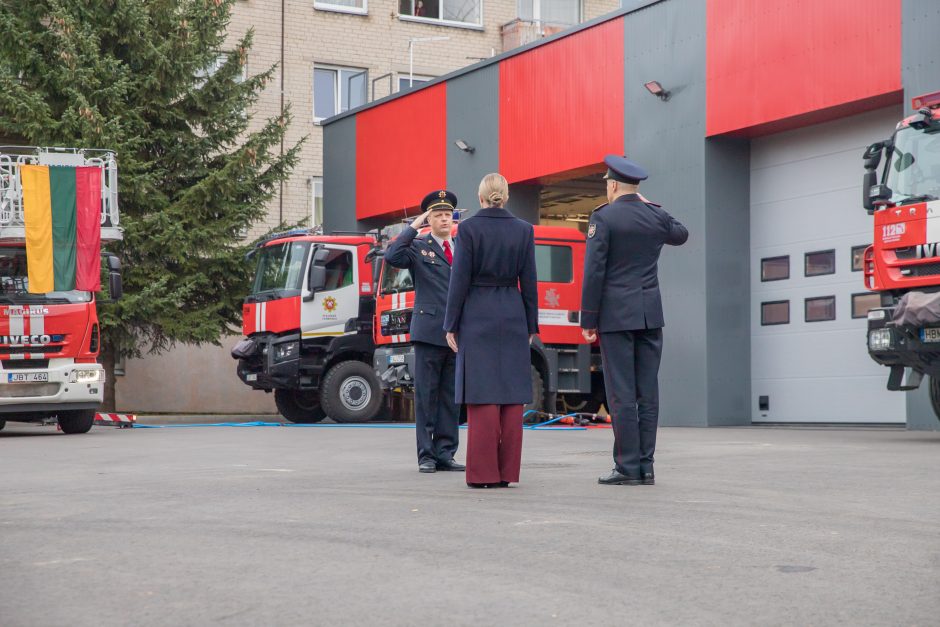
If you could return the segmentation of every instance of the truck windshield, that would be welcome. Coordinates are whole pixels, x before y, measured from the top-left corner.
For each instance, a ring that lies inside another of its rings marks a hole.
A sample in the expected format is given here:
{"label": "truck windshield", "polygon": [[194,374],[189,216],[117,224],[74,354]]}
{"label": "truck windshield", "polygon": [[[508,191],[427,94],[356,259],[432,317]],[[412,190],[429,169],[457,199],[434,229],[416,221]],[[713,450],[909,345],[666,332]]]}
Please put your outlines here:
{"label": "truck windshield", "polygon": [[885,183],[892,191],[891,203],[902,204],[906,202],[919,202],[940,198],[940,133],[929,133],[908,127],[897,132],[887,169]]}
{"label": "truck windshield", "polygon": [[252,294],[287,290],[299,292],[302,287],[305,264],[309,247],[309,242],[299,241],[292,241],[268,246],[263,248],[258,255],[258,261]]}
{"label": "truck windshield", "polygon": [[92,298],[91,292],[75,290],[65,291],[55,291],[42,294],[28,292],[29,281],[28,277],[26,251],[21,248],[0,248],[0,303],[7,304],[24,304],[45,303],[52,304],[81,303],[90,302]]}
{"label": "truck windshield", "polygon": [[386,263],[383,270],[381,289],[382,294],[398,293],[410,291],[414,289],[413,281],[409,270],[394,267]]}

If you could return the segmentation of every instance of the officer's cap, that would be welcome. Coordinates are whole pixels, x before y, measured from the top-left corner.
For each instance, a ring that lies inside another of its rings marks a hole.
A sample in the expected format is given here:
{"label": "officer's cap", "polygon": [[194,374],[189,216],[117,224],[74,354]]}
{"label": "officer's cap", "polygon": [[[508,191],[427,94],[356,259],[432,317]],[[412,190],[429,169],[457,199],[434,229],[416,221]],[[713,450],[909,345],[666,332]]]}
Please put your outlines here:
{"label": "officer's cap", "polygon": [[641,166],[625,157],[616,155],[606,155],[604,161],[608,168],[604,178],[613,180],[629,184],[636,184],[648,178],[648,174]]}
{"label": "officer's cap", "polygon": [[457,203],[457,198],[455,194],[447,190],[435,190],[424,197],[421,204],[421,211],[424,212],[430,210],[442,210],[453,211]]}

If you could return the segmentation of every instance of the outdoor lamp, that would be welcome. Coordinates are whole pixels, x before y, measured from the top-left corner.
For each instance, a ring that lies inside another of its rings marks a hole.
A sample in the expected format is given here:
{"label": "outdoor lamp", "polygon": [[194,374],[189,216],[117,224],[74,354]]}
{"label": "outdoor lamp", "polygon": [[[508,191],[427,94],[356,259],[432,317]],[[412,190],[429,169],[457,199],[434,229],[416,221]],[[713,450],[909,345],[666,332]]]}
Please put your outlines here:
{"label": "outdoor lamp", "polygon": [[664,102],[668,100],[670,96],[670,92],[664,89],[658,81],[649,81],[644,84],[644,86],[650,93],[659,98]]}
{"label": "outdoor lamp", "polygon": [[475,148],[471,146],[461,139],[457,139],[454,143],[460,150],[471,154],[475,152]]}

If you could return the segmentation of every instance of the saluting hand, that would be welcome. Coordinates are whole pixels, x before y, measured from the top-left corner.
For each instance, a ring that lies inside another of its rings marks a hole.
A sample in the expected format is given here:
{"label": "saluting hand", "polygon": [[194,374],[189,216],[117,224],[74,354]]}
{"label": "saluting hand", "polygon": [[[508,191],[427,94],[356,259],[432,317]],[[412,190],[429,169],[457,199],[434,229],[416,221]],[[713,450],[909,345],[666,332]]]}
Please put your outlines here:
{"label": "saluting hand", "polygon": [[457,343],[456,334],[452,332],[448,332],[446,335],[446,340],[448,345],[452,350],[453,352],[458,353],[458,347]]}
{"label": "saluting hand", "polygon": [[582,329],[582,335],[586,341],[593,343],[596,339],[596,335],[597,329]]}
{"label": "saluting hand", "polygon": [[421,227],[429,216],[431,212],[430,208],[429,210],[425,212],[420,215],[412,222],[411,227],[417,230]]}

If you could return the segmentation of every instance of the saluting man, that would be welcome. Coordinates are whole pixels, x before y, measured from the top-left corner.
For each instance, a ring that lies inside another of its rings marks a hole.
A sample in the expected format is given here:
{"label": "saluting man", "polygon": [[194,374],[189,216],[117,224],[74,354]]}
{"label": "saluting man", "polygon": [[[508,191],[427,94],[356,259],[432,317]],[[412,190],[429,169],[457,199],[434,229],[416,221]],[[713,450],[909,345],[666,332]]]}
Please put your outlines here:
{"label": "saluting man", "polygon": [[[466,468],[453,459],[458,447],[459,407],[455,402],[455,355],[447,344],[443,327],[454,249],[451,233],[457,198],[451,191],[437,190],[428,194],[421,203],[422,213],[387,247],[385,261],[394,267],[410,269],[415,287],[415,299],[410,330],[415,353],[415,415],[419,472],[432,473],[438,470],[462,472]],[[431,228],[430,234],[418,238],[418,229],[424,225],[426,219]]]}
{"label": "saluting man", "polygon": [[605,157],[608,203],[595,210],[591,217],[588,232],[583,285],[581,323],[583,336],[592,343],[599,333],[608,411],[611,415],[614,435],[614,469],[608,476],[599,478],[598,483],[612,485],[653,485],[655,481],[653,464],[658,418],[658,372],[661,358],[664,323],[657,265],[663,244],[682,245],[688,238],[688,229],[659,206],[646,200],[638,191],[639,183],[649,177],[643,168],[624,157],[609,154]]}

